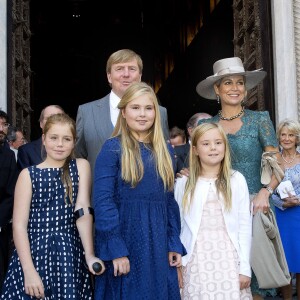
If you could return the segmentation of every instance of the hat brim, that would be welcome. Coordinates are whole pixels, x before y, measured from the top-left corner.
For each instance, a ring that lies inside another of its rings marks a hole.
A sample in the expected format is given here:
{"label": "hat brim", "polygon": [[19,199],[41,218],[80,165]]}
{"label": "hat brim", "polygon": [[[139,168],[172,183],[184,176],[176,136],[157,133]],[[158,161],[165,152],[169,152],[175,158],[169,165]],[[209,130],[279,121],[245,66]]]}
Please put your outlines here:
{"label": "hat brim", "polygon": [[240,75],[245,76],[246,80],[245,87],[246,85],[246,90],[249,90],[253,88],[264,79],[267,73],[265,71],[259,70],[255,70],[253,71],[248,71],[240,73],[235,73],[225,74],[217,76],[213,75],[208,77],[204,80],[198,83],[196,87],[196,90],[198,94],[202,97],[207,99],[216,100],[217,98],[214,89],[214,84],[221,79],[225,77]]}

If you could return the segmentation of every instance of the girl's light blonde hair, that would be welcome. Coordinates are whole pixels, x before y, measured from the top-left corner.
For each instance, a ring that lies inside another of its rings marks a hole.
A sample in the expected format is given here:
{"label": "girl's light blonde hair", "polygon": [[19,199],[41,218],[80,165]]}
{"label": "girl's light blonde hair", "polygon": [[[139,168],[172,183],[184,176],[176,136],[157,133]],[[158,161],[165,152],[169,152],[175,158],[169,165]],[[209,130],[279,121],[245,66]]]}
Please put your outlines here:
{"label": "girl's light blonde hair", "polygon": [[121,141],[122,149],[122,176],[123,180],[129,183],[134,187],[140,182],[144,174],[144,168],[140,151],[139,143],[134,136],[131,129],[128,126],[125,118],[123,118],[122,112],[131,101],[141,96],[147,95],[152,100],[154,105],[155,115],[154,123],[149,130],[148,141],[149,139],[149,146],[152,150],[152,151],[156,165],[156,170],[162,179],[164,184],[164,188],[169,190],[173,189],[174,183],[174,173],[172,161],[164,138],[161,126],[161,120],[157,98],[152,88],[144,82],[137,83],[134,83],[127,89],[118,106],[120,111],[114,131],[112,136],[119,136]]}
{"label": "girl's light blonde hair", "polygon": [[190,172],[185,187],[185,191],[183,197],[183,206],[185,213],[189,210],[192,202],[196,185],[198,179],[201,174],[202,168],[201,163],[201,159],[194,151],[193,147],[197,147],[197,143],[204,134],[210,130],[214,129],[218,129],[221,136],[225,145],[224,157],[221,163],[219,173],[217,177],[216,184],[217,191],[223,196],[224,202],[225,210],[230,211],[232,204],[232,195],[230,182],[231,172],[232,174],[231,167],[230,151],[227,136],[220,124],[213,123],[205,123],[196,127],[192,133],[191,142],[189,162],[189,166]]}
{"label": "girl's light blonde hair", "polygon": [[[67,198],[69,198],[70,203],[73,203],[73,189],[72,182],[69,169],[69,164],[71,160],[75,158],[74,148],[66,159],[62,168],[62,172],[61,177],[65,190],[64,199],[66,204],[68,203]],[[49,117],[46,122],[43,131],[44,136],[46,136],[51,127],[56,124],[65,124],[69,125],[72,136],[74,140],[74,144],[75,144],[76,136],[76,126],[74,120],[66,114],[64,113],[60,113],[62,114],[56,114]]]}

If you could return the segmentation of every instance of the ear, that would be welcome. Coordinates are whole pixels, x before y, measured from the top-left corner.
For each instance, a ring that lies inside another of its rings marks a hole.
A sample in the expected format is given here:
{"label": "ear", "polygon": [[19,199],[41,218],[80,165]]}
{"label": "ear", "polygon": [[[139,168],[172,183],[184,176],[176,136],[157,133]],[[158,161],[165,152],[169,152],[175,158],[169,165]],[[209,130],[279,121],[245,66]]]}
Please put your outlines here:
{"label": "ear", "polygon": [[197,150],[195,146],[192,146],[193,153],[197,156],[198,156],[198,154]]}
{"label": "ear", "polygon": [[107,73],[107,78],[109,83],[111,84],[112,83],[111,80],[111,74],[109,73]]}
{"label": "ear", "polygon": [[217,96],[219,93],[219,89],[217,85],[215,83],[214,86],[214,90]]}
{"label": "ear", "polygon": [[126,119],[124,109],[122,109],[121,112],[123,118]]}

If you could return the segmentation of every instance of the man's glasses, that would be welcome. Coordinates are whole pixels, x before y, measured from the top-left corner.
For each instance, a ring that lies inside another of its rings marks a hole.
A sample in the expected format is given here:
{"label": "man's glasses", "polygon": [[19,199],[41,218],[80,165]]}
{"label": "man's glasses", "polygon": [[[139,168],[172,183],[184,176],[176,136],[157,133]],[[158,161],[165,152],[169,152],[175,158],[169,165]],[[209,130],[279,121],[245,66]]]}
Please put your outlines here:
{"label": "man's glasses", "polygon": [[0,127],[2,127],[6,129],[11,125],[8,123],[0,123]]}

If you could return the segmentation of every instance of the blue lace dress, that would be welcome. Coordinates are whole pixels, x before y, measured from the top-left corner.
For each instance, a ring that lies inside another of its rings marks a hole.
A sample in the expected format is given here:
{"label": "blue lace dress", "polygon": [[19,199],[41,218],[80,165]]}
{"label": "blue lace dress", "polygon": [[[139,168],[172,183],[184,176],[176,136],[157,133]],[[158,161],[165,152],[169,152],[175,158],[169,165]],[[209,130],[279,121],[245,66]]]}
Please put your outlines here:
{"label": "blue lace dress", "polygon": [[[278,194],[273,193],[272,198],[273,202],[274,201],[276,213],[276,219],[284,249],[290,273],[300,273],[300,245],[299,241],[300,223],[300,206],[296,206],[289,208],[282,208],[282,201]],[[300,197],[300,163],[290,168],[285,169],[285,176],[282,181],[290,180],[297,196]]]}
{"label": "blue lace dress", "polygon": [[[94,199],[96,234],[96,252],[99,257],[104,260],[107,269],[103,275],[96,277],[95,299],[120,300],[148,299],[169,300],[173,299],[180,300],[176,267],[169,267],[168,258],[168,251],[184,254],[185,250],[180,241],[180,218],[178,205],[174,198],[173,192],[164,191],[163,182],[157,173],[152,152],[145,144],[139,143],[141,155],[144,166],[144,176],[135,188],[121,179],[121,147],[119,138],[115,137],[106,141],[96,161],[94,181]],[[112,259],[127,256],[130,262],[130,272],[126,275],[114,277]]]}
{"label": "blue lace dress", "polygon": [[[61,179],[61,168],[50,168],[40,169],[35,166],[29,167],[28,169],[32,183],[32,198],[29,217],[28,228],[28,233],[30,244],[31,253],[34,265],[42,280],[45,290],[45,300],[75,299],[77,300],[88,299],[92,299],[89,275],[83,264],[84,260],[83,249],[76,226],[73,213],[77,196],[79,179],[76,160],[70,162],[69,169],[73,184],[73,204],[65,205],[64,194],[64,188]],[[23,273],[17,251],[14,250],[4,284],[1,299],[6,300],[12,299],[17,300],[37,299],[25,294]]]}
{"label": "blue lace dress", "polygon": [[[232,168],[243,174],[246,179],[250,195],[251,194],[258,193],[262,186],[260,179],[261,157],[265,147],[270,146],[277,147],[278,145],[274,128],[267,111],[262,112],[245,109],[244,115],[240,118],[243,124],[239,131],[234,134],[227,134],[228,140],[229,140],[232,164]],[[256,278],[252,274],[251,289],[253,294],[259,294],[263,296],[270,295],[276,295],[276,289],[265,290],[259,289]],[[221,120],[218,115],[208,119],[200,120],[198,124],[207,123],[217,123]]]}

